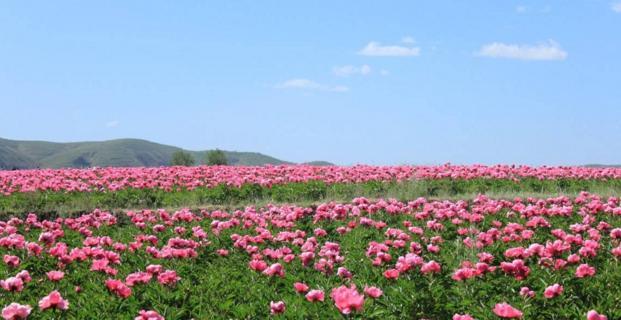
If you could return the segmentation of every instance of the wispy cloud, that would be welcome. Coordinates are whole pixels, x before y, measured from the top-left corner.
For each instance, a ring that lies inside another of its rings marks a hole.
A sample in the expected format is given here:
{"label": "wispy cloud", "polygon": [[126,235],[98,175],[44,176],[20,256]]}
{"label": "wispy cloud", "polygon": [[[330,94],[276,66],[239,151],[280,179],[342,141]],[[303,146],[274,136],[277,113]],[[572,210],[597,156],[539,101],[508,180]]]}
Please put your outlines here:
{"label": "wispy cloud", "polygon": [[480,56],[495,58],[500,58],[524,60],[565,60],[569,54],[561,48],[559,44],[553,41],[548,41],[548,42],[535,45],[505,44],[505,43],[496,42],[484,45],[476,54]]}
{"label": "wispy cloud", "polygon": [[117,127],[120,123],[118,120],[111,120],[113,121],[109,121],[105,123],[105,126],[109,128]]}
{"label": "wispy cloud", "polygon": [[339,66],[333,68],[333,74],[340,77],[346,77],[354,75],[367,75],[371,73],[372,71],[371,67],[365,64],[359,67],[351,65]]}
{"label": "wispy cloud", "polygon": [[413,37],[409,36],[406,36],[402,38],[401,42],[405,44],[413,44],[415,43],[415,39]]}
{"label": "wispy cloud", "polygon": [[368,56],[391,56],[395,57],[416,56],[420,55],[420,48],[418,47],[394,45],[383,45],[378,42],[369,42],[365,47],[358,52],[358,54]]}
{"label": "wispy cloud", "polygon": [[278,89],[297,89],[317,91],[338,92],[345,92],[349,91],[349,88],[345,86],[337,85],[334,86],[321,84],[311,80],[302,78],[297,78],[293,79],[290,79],[283,82],[275,85],[274,87]]}
{"label": "wispy cloud", "polygon": [[552,11],[552,7],[548,5],[544,6],[531,6],[519,5],[515,7],[515,11],[519,14],[547,14],[551,12]]}
{"label": "wispy cloud", "polygon": [[619,13],[621,13],[621,1],[619,2],[617,2],[611,3],[611,9],[616,12]]}

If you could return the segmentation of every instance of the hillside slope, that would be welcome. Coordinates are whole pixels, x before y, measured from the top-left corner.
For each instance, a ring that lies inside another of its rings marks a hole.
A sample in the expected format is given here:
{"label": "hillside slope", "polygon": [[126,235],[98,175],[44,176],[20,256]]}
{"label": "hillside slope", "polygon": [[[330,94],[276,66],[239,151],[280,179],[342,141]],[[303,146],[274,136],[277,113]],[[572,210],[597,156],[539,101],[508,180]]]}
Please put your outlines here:
{"label": "hillside slope", "polygon": [[[138,139],[123,139],[95,142],[84,142],[60,143],[41,141],[19,141],[0,138],[0,169],[51,168],[77,167],[75,168],[90,167],[125,166],[131,167],[136,166],[160,166],[169,165],[173,153],[183,149],[173,146],[165,145]],[[259,153],[248,152],[224,151],[231,165],[245,165],[250,166],[271,164],[275,165],[282,164],[291,164],[289,162]],[[195,159],[197,164],[202,163],[208,150],[203,151],[188,151]]]}

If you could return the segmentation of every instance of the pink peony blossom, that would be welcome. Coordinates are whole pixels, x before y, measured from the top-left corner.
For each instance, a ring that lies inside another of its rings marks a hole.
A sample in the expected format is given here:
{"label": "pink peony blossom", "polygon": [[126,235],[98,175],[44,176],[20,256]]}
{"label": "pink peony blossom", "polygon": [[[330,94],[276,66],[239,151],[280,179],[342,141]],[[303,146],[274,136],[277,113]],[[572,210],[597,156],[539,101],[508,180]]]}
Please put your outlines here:
{"label": "pink peony blossom", "polygon": [[54,282],[59,281],[64,278],[65,273],[61,271],[50,271],[46,273],[46,274],[49,280]]}
{"label": "pink peony blossom", "polygon": [[105,283],[105,284],[109,291],[113,293],[122,298],[126,298],[130,296],[132,292],[131,288],[126,285],[122,281],[114,279],[107,279]]}
{"label": "pink peony blossom", "polygon": [[341,286],[333,289],[331,293],[331,297],[334,301],[336,306],[342,314],[348,314],[354,311],[358,311],[362,309],[364,302],[364,296],[359,293],[356,289],[355,285],[352,284],[349,288],[345,286]]}
{"label": "pink peony blossom", "polygon": [[29,305],[22,305],[18,303],[13,302],[7,306],[2,309],[2,316],[4,320],[13,320],[26,319],[29,315],[32,309]]}
{"label": "pink peony blossom", "polygon": [[432,260],[428,262],[423,264],[421,267],[421,272],[425,274],[426,273],[438,273],[441,271],[441,267],[440,264],[435,261]]}
{"label": "pink peony blossom", "polygon": [[502,318],[521,318],[523,314],[520,310],[517,309],[506,303],[497,303],[493,309],[493,312],[498,316]]}
{"label": "pink peony blossom", "polygon": [[174,270],[166,270],[158,275],[157,279],[160,284],[167,285],[172,285],[174,284],[181,279]]}
{"label": "pink peony blossom", "polygon": [[279,301],[277,302],[271,301],[270,304],[270,311],[272,315],[284,313],[286,308],[285,304],[283,301]]}
{"label": "pink peony blossom", "polygon": [[5,280],[0,280],[0,287],[7,291],[14,291],[19,292],[23,290],[24,286],[24,282],[21,278],[17,277],[11,277]]}
{"label": "pink peony blossom", "polygon": [[140,310],[138,316],[133,319],[136,320],[165,320],[165,318],[155,311],[153,310]]}
{"label": "pink peony blossom", "polygon": [[526,298],[531,298],[535,297],[535,292],[528,287],[522,287],[520,290],[520,295]]}
{"label": "pink peony blossom", "polygon": [[295,284],[294,282],[294,288],[296,292],[300,293],[304,293],[308,291],[309,290],[309,286],[305,284],[300,282],[296,282]]}
{"label": "pink peony blossom", "polygon": [[373,286],[371,287],[365,287],[364,289],[364,293],[371,298],[375,299],[380,297],[383,293],[383,291],[379,288]]}
{"label": "pink peony blossom", "polygon": [[389,269],[384,272],[384,277],[388,279],[398,279],[400,274],[398,270],[394,269]]}
{"label": "pink peony blossom", "polygon": [[19,257],[12,255],[5,254],[3,258],[4,263],[8,266],[14,268],[20,265],[20,261]]}
{"label": "pink peony blossom", "polygon": [[54,290],[47,296],[41,299],[38,304],[40,309],[43,311],[50,308],[54,308],[62,310],[67,310],[69,306],[69,302],[67,300],[63,299],[61,295],[58,291]]}
{"label": "pink peony blossom", "polygon": [[324,293],[322,290],[318,290],[314,289],[316,290],[310,290],[305,296],[307,300],[308,301],[312,302],[319,301],[323,302],[324,300]]}
{"label": "pink peony blossom", "polygon": [[558,284],[554,284],[552,285],[547,287],[544,291],[544,297],[549,299],[552,298],[559,296],[563,291],[563,286],[562,286]]}
{"label": "pink peony blossom", "polygon": [[591,276],[595,275],[596,271],[594,267],[592,267],[587,264],[580,264],[576,270],[575,274],[577,278],[582,278]]}
{"label": "pink peony blossom", "polygon": [[594,310],[590,310],[587,314],[587,320],[608,320],[607,316],[599,314]]}

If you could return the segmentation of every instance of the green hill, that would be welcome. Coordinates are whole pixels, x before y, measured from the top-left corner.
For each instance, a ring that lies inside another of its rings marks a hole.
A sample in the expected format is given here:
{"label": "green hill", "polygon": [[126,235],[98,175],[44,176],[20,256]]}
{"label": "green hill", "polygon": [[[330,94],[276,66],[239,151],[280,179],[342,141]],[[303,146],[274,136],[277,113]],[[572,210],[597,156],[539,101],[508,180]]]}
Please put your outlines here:
{"label": "green hill", "polygon": [[[169,165],[173,153],[182,149],[177,147],[136,139],[121,139],[97,142],[86,142],[60,143],[40,141],[21,141],[0,139],[0,169],[49,168],[77,167],[140,166],[162,166]],[[245,165],[290,164],[291,162],[280,160],[260,153],[248,152],[224,151],[230,165]],[[197,164],[202,163],[208,150],[203,151],[187,151],[194,157]],[[317,162],[318,165],[326,165],[326,162]]]}

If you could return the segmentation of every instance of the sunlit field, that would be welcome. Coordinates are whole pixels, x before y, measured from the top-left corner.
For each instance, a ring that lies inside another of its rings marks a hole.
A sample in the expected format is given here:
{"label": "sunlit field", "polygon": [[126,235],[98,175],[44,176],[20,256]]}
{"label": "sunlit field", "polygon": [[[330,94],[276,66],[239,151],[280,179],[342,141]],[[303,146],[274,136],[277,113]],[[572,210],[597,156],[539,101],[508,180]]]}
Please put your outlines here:
{"label": "sunlit field", "polygon": [[[4,204],[24,201],[23,212],[4,213],[0,226],[0,264],[2,316],[6,319],[92,318],[96,314],[109,318],[166,319],[348,318],[387,319],[614,319],[621,318],[621,271],[621,203],[615,194],[621,169],[438,166],[434,167],[325,167],[279,166],[275,167],[196,167],[190,168],[3,171],[0,175]],[[63,210],[72,199],[80,199],[82,205],[92,205],[96,198],[113,209]],[[151,193],[176,205],[168,206],[152,201],[139,208],[121,206],[140,204],[139,199],[128,200],[121,197],[147,197]],[[202,196],[202,200],[184,208],[183,201]],[[498,197],[476,193],[492,190]],[[591,189],[609,192],[606,196]]]}

